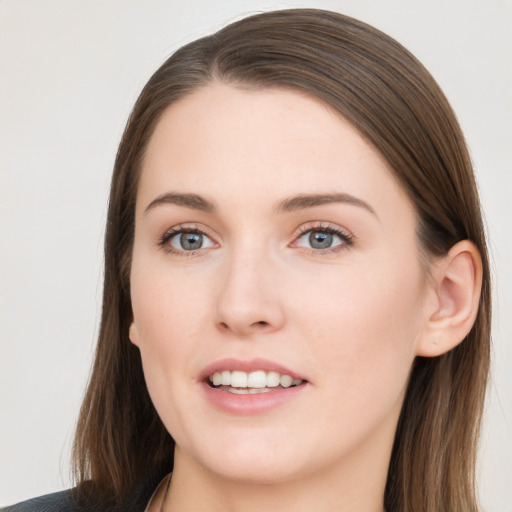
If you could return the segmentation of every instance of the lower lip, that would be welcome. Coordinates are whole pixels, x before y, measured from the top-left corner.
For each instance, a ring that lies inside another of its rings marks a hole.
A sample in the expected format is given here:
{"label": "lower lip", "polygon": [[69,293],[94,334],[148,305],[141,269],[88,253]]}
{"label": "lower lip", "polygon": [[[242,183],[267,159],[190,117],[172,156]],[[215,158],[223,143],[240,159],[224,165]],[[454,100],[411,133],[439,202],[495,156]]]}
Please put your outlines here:
{"label": "lower lip", "polygon": [[287,403],[297,398],[307,387],[307,383],[284,389],[255,394],[235,394],[212,387],[205,382],[200,383],[207,400],[217,408],[225,412],[238,415],[254,415],[264,413]]}

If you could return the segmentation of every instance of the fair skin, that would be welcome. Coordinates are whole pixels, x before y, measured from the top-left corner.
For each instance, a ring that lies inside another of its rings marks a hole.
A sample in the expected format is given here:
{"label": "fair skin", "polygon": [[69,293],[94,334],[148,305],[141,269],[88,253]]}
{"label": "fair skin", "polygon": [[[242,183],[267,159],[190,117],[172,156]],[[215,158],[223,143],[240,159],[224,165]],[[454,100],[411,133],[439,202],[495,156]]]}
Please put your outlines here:
{"label": "fair skin", "polygon": [[[381,512],[390,453],[411,366],[417,355],[435,356],[448,350],[462,340],[474,315],[478,286],[478,257],[472,245],[464,242],[425,273],[417,246],[415,209],[380,155],[352,126],[315,99],[290,90],[258,90],[215,83],[198,90],[168,108],[157,125],[145,156],[137,198],[135,235],[131,275],[133,318],[129,337],[140,350],[149,393],[164,424],[176,441],[175,468],[165,511],[255,511],[268,510]],[[271,371],[276,367],[296,379],[297,387],[267,386],[268,394],[233,394],[226,385],[214,389],[208,382],[217,370]],[[159,490],[149,509],[159,511],[163,491]]]}

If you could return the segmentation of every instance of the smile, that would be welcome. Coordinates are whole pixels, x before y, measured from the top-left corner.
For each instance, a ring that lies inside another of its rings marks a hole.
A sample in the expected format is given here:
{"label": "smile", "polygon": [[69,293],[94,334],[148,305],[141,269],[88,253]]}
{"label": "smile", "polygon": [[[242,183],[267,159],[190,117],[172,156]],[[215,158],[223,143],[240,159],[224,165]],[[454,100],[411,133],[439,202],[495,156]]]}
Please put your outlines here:
{"label": "smile", "polygon": [[250,372],[225,370],[215,372],[207,378],[211,386],[220,390],[235,394],[257,394],[270,392],[301,385],[305,382],[301,379],[294,379],[292,376],[274,371],[267,371],[259,370]]}
{"label": "smile", "polygon": [[231,415],[242,416],[263,414],[293,403],[308,395],[311,385],[309,378],[276,362],[267,359],[259,358],[248,360],[243,360],[236,358],[226,358],[214,362],[206,367],[198,376],[197,381],[205,399],[218,410]]}

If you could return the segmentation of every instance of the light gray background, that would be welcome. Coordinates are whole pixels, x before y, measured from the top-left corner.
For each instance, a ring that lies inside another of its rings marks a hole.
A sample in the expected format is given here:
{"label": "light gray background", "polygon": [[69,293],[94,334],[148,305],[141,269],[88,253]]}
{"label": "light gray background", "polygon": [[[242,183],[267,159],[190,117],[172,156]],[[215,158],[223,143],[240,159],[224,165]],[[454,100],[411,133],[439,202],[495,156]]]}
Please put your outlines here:
{"label": "light gray background", "polygon": [[493,371],[486,413],[479,474],[482,506],[488,512],[512,511],[512,271],[512,99],[512,4],[510,0],[352,0],[313,1],[187,0],[84,0],[0,0],[0,492],[0,506],[69,486],[69,453],[74,425],[89,369],[98,325],[102,279],[102,243],[108,185],[116,149],[129,112],[143,84],[169,54],[183,44],[250,13],[278,8],[305,6],[332,9],[367,21],[398,39],[421,59],[440,83],[459,116],[474,158],[490,235],[495,287]]}

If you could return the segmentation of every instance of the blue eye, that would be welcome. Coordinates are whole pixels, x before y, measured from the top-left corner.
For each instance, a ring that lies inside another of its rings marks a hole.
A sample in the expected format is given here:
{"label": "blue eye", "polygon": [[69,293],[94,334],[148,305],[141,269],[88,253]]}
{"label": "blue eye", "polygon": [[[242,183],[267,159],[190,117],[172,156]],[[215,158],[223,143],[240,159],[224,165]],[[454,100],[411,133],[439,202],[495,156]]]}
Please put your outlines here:
{"label": "blue eye", "polygon": [[296,245],[302,247],[308,248],[321,251],[332,249],[339,246],[346,245],[351,245],[350,237],[338,231],[331,228],[318,228],[316,229],[310,229],[303,233],[297,240]]}
{"label": "blue eye", "polygon": [[180,231],[176,231],[164,241],[174,250],[188,252],[206,248],[213,247],[214,243],[208,236],[198,231]]}

